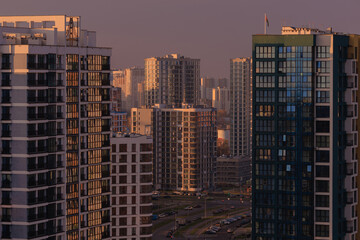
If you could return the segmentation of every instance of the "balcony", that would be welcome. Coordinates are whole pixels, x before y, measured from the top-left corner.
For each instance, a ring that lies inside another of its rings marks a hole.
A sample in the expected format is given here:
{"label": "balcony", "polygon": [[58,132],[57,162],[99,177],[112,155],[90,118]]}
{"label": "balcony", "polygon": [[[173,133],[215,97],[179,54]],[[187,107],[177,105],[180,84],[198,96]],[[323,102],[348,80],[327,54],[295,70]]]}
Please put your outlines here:
{"label": "balcony", "polygon": [[110,131],[110,126],[108,125],[104,125],[106,126],[102,126],[102,131],[105,132]]}
{"label": "balcony", "polygon": [[58,202],[59,200],[63,200],[63,195],[60,193],[59,193],[56,195],[57,197]]}
{"label": "balcony", "polygon": [[11,232],[9,231],[3,231],[2,234],[2,238],[5,239],[6,238],[7,239],[11,239]]}
{"label": "balcony", "polygon": [[352,233],[353,231],[353,227],[349,227],[349,225],[346,229],[347,234],[348,233]]}
{"label": "balcony", "polygon": [[2,205],[11,205],[11,198],[2,198]]}
{"label": "balcony", "polygon": [[1,220],[4,222],[11,222],[11,215],[2,215]]}
{"label": "balcony", "polygon": [[353,146],[354,145],[354,141],[352,140],[346,140],[346,146]]}
{"label": "balcony", "polygon": [[57,161],[57,167],[60,168],[64,166],[63,162],[61,161]]}
{"label": "balcony", "polygon": [[348,204],[352,204],[354,201],[353,197],[347,197],[346,203]]}
{"label": "balcony", "polygon": [[347,111],[346,117],[353,117],[354,116],[354,112],[352,111]]}
{"label": "balcony", "polygon": [[11,114],[9,113],[3,113],[2,116],[2,120],[11,120]]}
{"label": "balcony", "polygon": [[110,202],[108,201],[102,201],[102,208],[105,208],[110,207]]}
{"label": "balcony", "polygon": [[63,226],[59,225],[61,226],[57,226],[57,233],[63,232]]}
{"label": "balcony", "polygon": [[2,96],[2,103],[11,103],[11,97],[9,96]]}
{"label": "balcony", "polygon": [[2,188],[11,188],[12,183],[11,182],[10,180],[3,180],[2,183]]}
{"label": "balcony", "polygon": [[59,70],[64,70],[65,69],[63,64],[58,64],[60,63],[56,64],[56,69]]}
{"label": "balcony", "polygon": [[2,133],[2,137],[11,137],[11,130],[3,130]]}
{"label": "balcony", "polygon": [[63,80],[58,80],[57,79],[56,84],[58,87],[63,86]]}
{"label": "balcony", "polygon": [[2,166],[1,170],[2,168],[2,171],[11,171],[11,164],[7,163],[3,163]]}
{"label": "balcony", "polygon": [[8,79],[3,79],[1,82],[1,86],[6,87],[7,86],[11,86],[11,81]]}
{"label": "balcony", "polygon": [[102,70],[110,70],[110,64],[102,64]]}
{"label": "balcony", "polygon": [[87,131],[86,127],[82,127],[80,128],[81,132],[82,133],[87,133]]}
{"label": "balcony", "polygon": [[347,168],[346,170],[346,174],[349,175],[353,175],[354,174],[354,170],[350,168]]}
{"label": "balcony", "polygon": [[64,214],[63,213],[63,209],[57,209],[57,216],[63,216]]}
{"label": "balcony", "polygon": [[64,151],[63,145],[57,145],[57,151]]}
{"label": "balcony", "polygon": [[57,112],[56,116],[58,120],[59,119],[62,119],[63,117],[63,116],[62,112]]}
{"label": "balcony", "polygon": [[33,221],[37,220],[37,215],[35,214],[29,214],[28,217],[28,221]]}
{"label": "balcony", "polygon": [[63,182],[63,178],[62,177],[58,177],[56,182],[58,183],[56,184],[62,184]]}
{"label": "balcony", "polygon": [[2,149],[2,154],[11,154],[11,148],[9,147],[5,148]]}
{"label": "balcony", "polygon": [[103,216],[102,219],[102,223],[106,223],[110,222],[110,216]]}
{"label": "balcony", "polygon": [[65,102],[63,100],[63,96],[57,96],[57,102]]}
{"label": "balcony", "polygon": [[3,62],[1,66],[2,68],[2,69],[6,70],[7,69],[11,69],[11,63],[9,62]]}
{"label": "balcony", "polygon": [[84,174],[79,175],[81,176],[81,179],[82,181],[87,180],[87,176]]}
{"label": "balcony", "polygon": [[102,193],[110,192],[110,186],[102,186]]}

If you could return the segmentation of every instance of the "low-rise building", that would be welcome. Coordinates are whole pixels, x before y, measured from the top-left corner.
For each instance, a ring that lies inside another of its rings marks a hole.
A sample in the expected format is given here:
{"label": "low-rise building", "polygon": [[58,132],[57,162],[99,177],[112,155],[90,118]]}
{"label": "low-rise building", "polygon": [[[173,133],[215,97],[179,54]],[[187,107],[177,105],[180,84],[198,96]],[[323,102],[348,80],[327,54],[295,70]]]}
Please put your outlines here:
{"label": "low-rise building", "polygon": [[239,186],[247,181],[251,179],[251,159],[249,156],[233,157],[222,156],[217,158],[216,163],[216,187],[225,186]]}
{"label": "low-rise building", "polygon": [[114,134],[111,139],[112,151],[111,180],[112,178],[112,215],[111,213],[112,223],[111,229],[112,239],[118,240],[133,239],[152,240],[152,222],[151,218],[152,212],[152,163],[153,159],[152,150],[152,137],[135,134]]}

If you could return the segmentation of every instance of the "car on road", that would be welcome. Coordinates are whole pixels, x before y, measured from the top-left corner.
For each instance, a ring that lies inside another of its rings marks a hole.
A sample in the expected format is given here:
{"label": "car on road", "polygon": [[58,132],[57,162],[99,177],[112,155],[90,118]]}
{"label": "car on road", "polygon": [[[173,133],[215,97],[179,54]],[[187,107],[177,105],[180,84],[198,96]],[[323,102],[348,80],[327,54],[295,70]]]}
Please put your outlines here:
{"label": "car on road", "polygon": [[234,229],[232,228],[228,228],[230,229],[227,229],[228,234],[229,233],[233,233]]}
{"label": "car on road", "polygon": [[186,210],[192,210],[194,208],[191,206],[189,206],[184,209]]}
{"label": "car on road", "polygon": [[206,234],[216,234],[216,232],[210,229],[204,232]]}
{"label": "car on road", "polygon": [[167,213],[163,213],[161,214],[157,217],[162,218],[167,217],[169,215]]}
{"label": "car on road", "polygon": [[221,227],[212,226],[208,229],[214,230],[213,231],[217,232],[221,230]]}

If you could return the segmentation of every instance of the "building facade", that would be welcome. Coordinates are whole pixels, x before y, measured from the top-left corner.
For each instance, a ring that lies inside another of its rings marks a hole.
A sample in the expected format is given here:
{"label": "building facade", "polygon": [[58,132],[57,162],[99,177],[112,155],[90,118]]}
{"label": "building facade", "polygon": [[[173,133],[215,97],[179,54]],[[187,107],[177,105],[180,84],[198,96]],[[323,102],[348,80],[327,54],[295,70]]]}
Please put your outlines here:
{"label": "building facade", "polygon": [[112,179],[112,198],[111,202],[112,211],[111,220],[112,218],[111,235],[112,239],[120,240],[131,239],[152,240],[152,187],[152,164],[153,160],[152,149],[152,137],[135,134],[129,134],[121,135],[115,133],[111,139],[112,151],[111,175]]}
{"label": "building facade", "polygon": [[355,239],[358,221],[356,212],[358,191],[355,183],[358,165],[356,156],[358,135],[356,125],[358,117],[358,106],[356,97],[358,76],[357,69],[358,59],[355,49],[351,47],[351,36],[335,33],[330,30],[324,31],[306,28],[283,27],[281,35],[253,35],[253,116],[252,189],[253,239]]}
{"label": "building facade", "polygon": [[145,97],[146,105],[150,107],[156,104],[165,104],[169,106],[180,107],[182,103],[198,105],[200,97],[200,60],[181,56],[178,54],[171,54],[163,57],[154,57],[145,59]]}
{"label": "building facade", "polygon": [[252,79],[251,72],[252,61],[251,58],[236,58],[230,60],[230,115],[231,119],[230,138],[230,149],[232,156],[249,156],[251,152],[251,104],[252,99],[251,92],[251,83]]}
{"label": "building facade", "polygon": [[232,157],[222,156],[217,158],[216,163],[216,186],[218,187],[225,186],[223,187],[234,186],[240,186],[247,181],[251,179],[251,156]]}
{"label": "building facade", "polygon": [[194,192],[200,191],[204,189],[210,189],[214,187],[215,172],[217,131],[216,124],[216,109],[210,108],[192,107],[185,105],[181,108],[174,109],[159,105],[153,107],[152,122],[152,127],[154,146],[154,184],[157,189],[168,190],[174,190]]}
{"label": "building facade", "polygon": [[144,68],[134,67],[130,67],[132,68],[127,68],[123,70],[117,70],[112,72],[113,78],[113,87],[117,87],[122,89],[122,111],[129,112],[132,107],[138,107],[142,106],[142,104],[144,97],[143,95],[144,93],[142,85],[144,84],[144,78],[145,74],[144,72]]}
{"label": "building facade", "polygon": [[1,229],[1,239],[97,239],[110,237],[110,171],[109,167],[110,151],[110,82],[109,74],[111,49],[96,47],[95,32],[81,30],[80,17],[58,16],[16,16],[0,17],[1,45],[0,50],[1,56],[1,142],[2,146],[1,157],[1,192],[2,196],[1,207],[2,214]]}
{"label": "building facade", "polygon": [[230,108],[230,104],[229,89],[227,88],[222,88],[218,87],[212,89],[212,107],[217,109],[218,110],[222,110],[226,112],[227,113],[229,113]]}

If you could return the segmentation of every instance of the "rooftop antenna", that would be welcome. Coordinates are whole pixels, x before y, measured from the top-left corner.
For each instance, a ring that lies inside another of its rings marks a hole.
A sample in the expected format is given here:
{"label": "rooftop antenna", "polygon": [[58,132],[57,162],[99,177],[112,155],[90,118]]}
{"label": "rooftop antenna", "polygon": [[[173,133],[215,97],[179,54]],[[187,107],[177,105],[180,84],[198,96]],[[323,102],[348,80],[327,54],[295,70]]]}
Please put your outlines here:
{"label": "rooftop antenna", "polygon": [[77,44],[78,38],[78,19],[76,22],[77,26],[74,25],[74,21],[73,17],[70,17],[68,27],[67,25],[66,34],[66,40],[69,41],[70,45],[70,46],[74,46],[74,42],[76,42]]}

